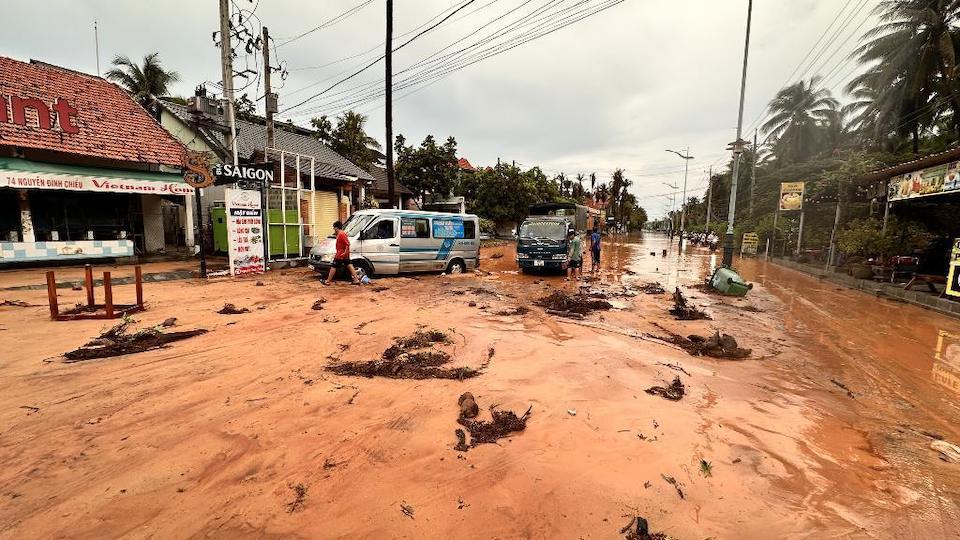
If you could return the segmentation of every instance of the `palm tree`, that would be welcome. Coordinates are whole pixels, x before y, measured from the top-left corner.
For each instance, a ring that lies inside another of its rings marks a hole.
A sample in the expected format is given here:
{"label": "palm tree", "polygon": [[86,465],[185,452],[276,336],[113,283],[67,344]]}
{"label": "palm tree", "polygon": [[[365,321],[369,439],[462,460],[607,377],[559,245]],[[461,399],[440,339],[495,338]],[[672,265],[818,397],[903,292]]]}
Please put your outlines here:
{"label": "palm tree", "polygon": [[168,94],[170,85],[180,80],[179,73],[167,70],[162,67],[158,52],[153,52],[144,56],[141,66],[137,64],[128,57],[123,55],[117,55],[112,61],[113,68],[105,74],[106,78],[117,83],[125,88],[141,105],[146,106],[152,103],[158,98]]}
{"label": "palm tree", "polygon": [[[333,150],[353,163],[365,169],[377,160],[378,151],[381,147],[379,142],[364,131],[367,117],[352,110],[348,110],[337,118],[337,125],[330,135],[330,143]],[[435,140],[431,134],[424,139],[423,146],[435,145]],[[402,144],[396,149],[399,155]]]}
{"label": "palm tree", "polygon": [[760,128],[773,143],[773,150],[780,162],[787,163],[804,161],[814,155],[820,148],[823,141],[823,128],[829,124],[831,116],[835,115],[839,105],[827,89],[819,87],[820,77],[814,77],[809,81],[800,81],[779,91],[769,105],[770,119]]}
{"label": "palm tree", "polygon": [[[957,41],[960,37],[955,26],[960,20],[960,0],[883,0],[875,9],[882,23],[864,34],[861,45],[854,53],[861,63],[872,66],[869,87],[878,92],[878,104],[874,111],[889,110],[894,103],[899,114],[897,131],[907,130],[912,135],[914,152],[919,152],[919,138],[921,130],[936,123],[939,114],[946,110],[951,110],[954,130],[960,137],[960,97],[957,84]],[[893,97],[883,97],[888,93],[893,93]]]}

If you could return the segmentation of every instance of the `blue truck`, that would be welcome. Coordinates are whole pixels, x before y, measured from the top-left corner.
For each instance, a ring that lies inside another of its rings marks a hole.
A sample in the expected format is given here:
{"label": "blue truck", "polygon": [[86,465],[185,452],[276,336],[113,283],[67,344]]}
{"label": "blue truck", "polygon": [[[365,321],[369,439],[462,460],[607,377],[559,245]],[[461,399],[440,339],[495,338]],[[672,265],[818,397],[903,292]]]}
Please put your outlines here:
{"label": "blue truck", "polygon": [[566,271],[569,260],[569,232],[574,231],[580,234],[590,229],[592,219],[588,207],[572,203],[537,203],[529,206],[529,214],[520,227],[518,233],[516,258],[519,269],[524,272],[535,270],[543,270]]}

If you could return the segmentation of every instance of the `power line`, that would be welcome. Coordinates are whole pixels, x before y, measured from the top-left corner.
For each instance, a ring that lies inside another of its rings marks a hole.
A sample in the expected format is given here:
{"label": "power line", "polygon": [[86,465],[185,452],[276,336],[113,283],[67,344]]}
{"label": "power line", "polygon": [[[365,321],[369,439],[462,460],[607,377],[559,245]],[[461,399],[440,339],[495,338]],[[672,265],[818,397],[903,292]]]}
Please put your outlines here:
{"label": "power line", "polygon": [[283,46],[298,40],[319,30],[336,24],[348,18],[359,11],[364,7],[372,3],[375,0],[364,0],[361,4],[357,5],[314,27],[294,37],[284,41],[278,45],[278,47]]}
{"label": "power line", "polygon": [[[298,107],[319,96],[365,71],[376,64],[381,60],[385,58],[385,54],[379,56],[377,59],[352,74],[337,81],[325,90],[310,97],[293,106],[289,107],[280,112],[285,112]],[[418,38],[439,26],[459,11],[476,1],[477,0],[467,0],[467,1],[442,19],[436,23],[418,33],[398,47],[392,49],[393,52],[398,51]]]}

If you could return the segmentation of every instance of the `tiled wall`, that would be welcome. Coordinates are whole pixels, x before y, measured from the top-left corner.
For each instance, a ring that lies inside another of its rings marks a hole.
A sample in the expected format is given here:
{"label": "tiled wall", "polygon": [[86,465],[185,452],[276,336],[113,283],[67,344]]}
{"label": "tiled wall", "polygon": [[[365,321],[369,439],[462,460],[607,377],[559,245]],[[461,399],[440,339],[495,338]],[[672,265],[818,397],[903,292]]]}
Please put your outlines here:
{"label": "tiled wall", "polygon": [[0,242],[0,263],[51,260],[128,257],[134,255],[134,246],[132,240],[94,240],[92,241],[28,242]]}

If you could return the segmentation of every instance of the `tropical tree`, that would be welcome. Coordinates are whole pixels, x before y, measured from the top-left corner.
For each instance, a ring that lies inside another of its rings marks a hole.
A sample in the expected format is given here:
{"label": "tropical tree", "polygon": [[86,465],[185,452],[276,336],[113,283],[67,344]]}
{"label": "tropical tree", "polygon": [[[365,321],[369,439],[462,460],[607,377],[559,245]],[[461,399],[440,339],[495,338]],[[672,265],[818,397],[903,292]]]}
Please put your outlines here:
{"label": "tropical tree", "polygon": [[312,119],[311,124],[316,131],[315,136],[329,146],[336,152],[361,168],[366,169],[378,161],[380,144],[377,140],[366,133],[365,128],[367,117],[351,110],[345,112],[336,119],[337,123],[336,128],[332,128],[332,122],[325,116]]}
{"label": "tropical tree", "polygon": [[453,137],[449,137],[444,144],[438,145],[434,137],[428,134],[419,147],[407,146],[403,135],[397,135],[395,143],[396,159],[395,170],[397,180],[412,190],[417,198],[422,198],[428,195],[438,198],[446,198],[453,190],[458,178],[457,142]]}
{"label": "tropical tree", "polygon": [[151,104],[159,97],[167,96],[169,92],[169,86],[181,79],[177,72],[164,69],[160,60],[158,51],[145,55],[142,61],[139,65],[125,55],[116,55],[112,61],[113,68],[106,72],[105,77],[110,80],[119,84],[137,100],[141,105],[146,106]]}
{"label": "tropical tree", "polygon": [[[853,53],[860,62],[871,67],[862,80],[855,80],[848,89],[868,88],[876,93],[873,104],[865,109],[888,121],[890,112],[897,111],[897,130],[905,128],[912,134],[914,153],[919,152],[920,132],[935,123],[938,113],[950,111],[955,135],[960,135],[960,98],[957,84],[957,43],[960,39],[956,26],[960,16],[960,3],[956,0],[882,0],[875,9],[881,23],[863,35],[861,46]],[[885,127],[890,122],[884,122],[880,125]]]}
{"label": "tropical tree", "polygon": [[839,104],[831,95],[829,90],[820,87],[821,77],[814,77],[808,81],[800,81],[780,90],[769,105],[770,118],[761,128],[769,140],[773,141],[773,152],[779,161],[784,164],[808,160],[823,147],[825,129],[838,114]]}

